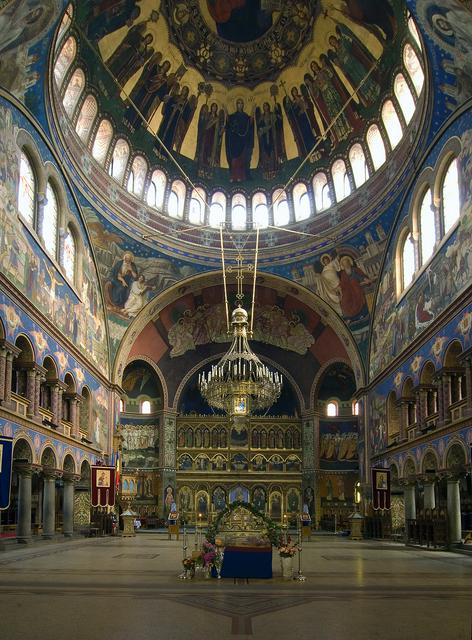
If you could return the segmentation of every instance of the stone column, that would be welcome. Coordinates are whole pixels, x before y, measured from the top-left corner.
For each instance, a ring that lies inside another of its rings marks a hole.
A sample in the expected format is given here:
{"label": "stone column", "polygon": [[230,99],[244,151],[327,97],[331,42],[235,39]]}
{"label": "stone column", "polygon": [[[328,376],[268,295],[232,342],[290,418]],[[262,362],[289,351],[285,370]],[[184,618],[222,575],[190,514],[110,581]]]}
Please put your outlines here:
{"label": "stone column", "polygon": [[57,390],[57,424],[60,429],[63,415],[63,396],[64,390],[62,386],[58,385]]}
{"label": "stone column", "polygon": [[449,539],[452,544],[457,543],[461,541],[461,513],[459,480],[456,478],[447,478],[447,507],[449,527]]}
{"label": "stone column", "polygon": [[34,419],[36,412],[36,372],[33,367],[27,370],[27,375],[26,398],[29,403],[27,411],[27,416],[32,419]]}
{"label": "stone column", "polygon": [[43,469],[44,477],[43,511],[43,538],[50,539],[54,537],[55,533],[55,486],[56,476],[53,469]]}
{"label": "stone column", "polygon": [[63,478],[64,485],[63,506],[63,535],[70,538],[73,534],[73,522],[74,500],[74,492],[75,488],[74,484],[75,476],[67,474]]}
{"label": "stone column", "polygon": [[45,380],[45,377],[42,371],[36,368],[35,372],[36,376],[35,381],[35,398],[34,417],[40,421],[41,417],[39,411],[40,406],[40,402],[41,382]]}
{"label": "stone column", "polygon": [[416,504],[415,483],[409,483],[404,486],[405,514],[405,519],[408,520],[412,519],[416,519]]}
{"label": "stone column", "polygon": [[17,538],[17,543],[28,543],[31,539],[31,522],[32,500],[32,469],[30,464],[15,466],[19,476],[18,511]]}
{"label": "stone column", "polygon": [[7,353],[6,359],[5,382],[5,391],[3,403],[4,405],[9,406],[11,405],[11,391],[12,381],[13,365],[13,361],[15,354],[9,350]]}
{"label": "stone column", "polygon": [[400,422],[400,429],[399,438],[402,442],[407,436],[407,431],[410,426],[408,419],[408,414],[409,400],[400,400],[399,404]]}
{"label": "stone column", "polygon": [[465,415],[470,416],[472,415],[472,357],[468,357],[464,362],[465,371],[466,387],[466,400]]}
{"label": "stone column", "polygon": [[78,395],[74,395],[74,396],[71,400],[71,416],[72,430],[71,434],[73,438],[79,439],[79,424],[80,414],[79,409],[80,401]]}
{"label": "stone column", "polygon": [[445,417],[444,400],[443,393],[442,376],[438,376],[436,379],[437,383],[437,390],[438,412],[438,421],[437,426],[444,426],[445,422]]}
{"label": "stone column", "polygon": [[4,347],[0,347],[0,403],[4,402],[5,396],[6,370],[7,356],[7,351]]}
{"label": "stone column", "polygon": [[435,480],[431,481],[426,481],[424,484],[424,508],[429,510],[435,509]]}
{"label": "stone column", "polygon": [[444,373],[442,377],[442,385],[443,401],[444,423],[450,423],[450,415],[449,408],[451,404],[451,373]]}

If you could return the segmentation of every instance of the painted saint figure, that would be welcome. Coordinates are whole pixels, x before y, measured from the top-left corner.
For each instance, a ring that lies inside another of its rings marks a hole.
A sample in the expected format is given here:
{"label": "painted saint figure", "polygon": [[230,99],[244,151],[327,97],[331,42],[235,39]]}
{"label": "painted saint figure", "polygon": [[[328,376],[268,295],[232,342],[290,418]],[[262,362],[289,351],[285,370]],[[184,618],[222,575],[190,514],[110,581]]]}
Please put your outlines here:
{"label": "painted saint figure", "polygon": [[178,93],[178,85],[174,85],[174,90],[167,96],[163,98],[164,105],[162,111],[163,117],[157,133],[158,140],[157,147],[161,153],[165,153],[174,149],[179,152],[197,105],[197,98],[193,95],[189,95],[189,88],[185,85]]}
{"label": "painted saint figure", "polygon": [[199,118],[198,126],[197,149],[196,158],[198,166],[198,172],[200,177],[211,177],[213,174],[213,169],[220,166],[220,161],[222,137],[225,127],[225,113],[223,109],[218,109],[217,103],[213,102],[209,110],[206,103],[201,107]]}
{"label": "painted saint figure", "polygon": [[150,46],[153,40],[152,34],[146,34],[147,25],[147,21],[143,21],[138,24],[133,26],[127,33],[124,39],[106,62],[107,66],[121,87],[135,74],[154,53],[154,48]]}
{"label": "painted saint figure", "polygon": [[301,95],[297,87],[292,87],[291,91],[291,95],[284,98],[284,107],[294,135],[297,146],[299,156],[305,158],[313,148],[317,139],[321,133],[317,125],[312,106],[305,96]]}
{"label": "painted saint figure", "polygon": [[250,179],[250,165],[254,143],[254,122],[253,117],[244,112],[244,103],[242,99],[238,99],[236,103],[236,111],[227,116],[226,127],[226,153],[230,171],[230,182],[241,182]]}
{"label": "painted saint figure", "polygon": [[268,102],[264,102],[262,109],[256,107],[256,120],[257,132],[259,143],[259,163],[258,168],[262,169],[264,179],[270,179],[274,178],[280,166],[286,159],[286,155],[283,131],[283,124],[282,111],[280,105],[276,103],[272,111]]}
{"label": "painted saint figure", "polygon": [[138,271],[135,263],[133,254],[130,252],[125,252],[122,259],[117,261],[111,270],[110,273],[107,289],[111,303],[120,310],[124,308],[129,296],[132,283],[138,278]]}
{"label": "painted saint figure", "polygon": [[146,304],[146,292],[154,288],[145,283],[145,275],[140,275],[138,279],[132,282],[128,298],[124,305],[124,311],[127,316],[131,318],[135,317]]}

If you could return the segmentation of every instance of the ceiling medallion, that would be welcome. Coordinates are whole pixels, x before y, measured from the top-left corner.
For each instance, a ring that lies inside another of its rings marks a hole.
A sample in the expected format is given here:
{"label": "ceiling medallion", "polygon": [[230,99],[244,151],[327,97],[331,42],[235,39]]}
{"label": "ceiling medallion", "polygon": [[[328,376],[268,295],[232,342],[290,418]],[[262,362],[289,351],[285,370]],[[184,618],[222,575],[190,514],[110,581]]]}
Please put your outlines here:
{"label": "ceiling medallion", "polygon": [[179,49],[187,65],[195,67],[207,80],[218,80],[229,86],[236,84],[253,86],[262,81],[275,80],[286,65],[294,62],[304,45],[311,39],[315,20],[319,12],[320,0],[298,0],[291,2],[275,0],[188,0],[162,0],[161,9],[169,28],[170,39]]}

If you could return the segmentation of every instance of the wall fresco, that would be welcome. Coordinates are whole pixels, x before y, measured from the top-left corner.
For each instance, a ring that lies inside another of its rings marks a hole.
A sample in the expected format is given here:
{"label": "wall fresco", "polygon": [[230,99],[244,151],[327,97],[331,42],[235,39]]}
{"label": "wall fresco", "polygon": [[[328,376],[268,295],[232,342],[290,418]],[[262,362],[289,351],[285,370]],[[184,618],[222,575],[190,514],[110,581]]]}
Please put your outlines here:
{"label": "wall fresco", "polygon": [[37,141],[43,161],[55,162],[24,117],[9,107],[5,100],[0,99],[0,130],[2,134],[0,141],[0,270],[37,308],[49,320],[90,359],[93,364],[104,373],[108,374],[108,357],[104,314],[99,293],[97,275],[85,232],[80,221],[80,216],[70,195],[66,205],[74,215],[81,233],[83,255],[81,265],[83,286],[80,292],[74,290],[48,257],[34,233],[20,220],[17,209],[20,150],[16,141],[20,128],[26,129]]}

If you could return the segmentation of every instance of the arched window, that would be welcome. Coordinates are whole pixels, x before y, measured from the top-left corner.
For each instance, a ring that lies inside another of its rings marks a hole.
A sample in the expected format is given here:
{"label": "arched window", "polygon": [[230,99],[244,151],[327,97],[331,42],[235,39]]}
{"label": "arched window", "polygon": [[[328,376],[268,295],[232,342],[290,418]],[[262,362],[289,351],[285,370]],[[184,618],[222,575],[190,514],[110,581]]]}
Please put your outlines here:
{"label": "arched window", "polygon": [[409,30],[421,52],[422,46],[421,41],[417,27],[415,21],[411,15],[408,18],[408,26]]}
{"label": "arched window", "polygon": [[269,223],[269,214],[266,195],[262,192],[257,192],[252,199],[253,222],[254,228],[266,228]]}
{"label": "arched window", "polygon": [[394,92],[399,104],[406,122],[408,124],[411,120],[415,111],[415,102],[411,91],[403,74],[398,74],[395,79],[394,84]]}
{"label": "arched window", "polygon": [[311,213],[311,209],[309,196],[306,185],[303,182],[296,184],[293,190],[294,211],[295,215],[295,220],[300,221],[304,220],[310,217]]}
{"label": "arched window", "polygon": [[76,132],[83,143],[87,143],[93,123],[97,114],[98,108],[97,102],[94,96],[88,95],[85,99],[80,111],[76,126]]}
{"label": "arched window", "polygon": [[403,53],[403,58],[404,64],[415,88],[416,94],[420,96],[424,83],[424,73],[419,58],[411,45],[407,43],[404,48]]}
{"label": "arched window", "polygon": [[324,173],[317,173],[313,179],[313,185],[315,204],[315,208],[317,212],[321,212],[331,206],[332,203],[330,195],[328,182],[327,177]]}
{"label": "arched window", "polygon": [[121,397],[119,400],[119,412],[122,413],[124,412],[125,408],[124,400]]}
{"label": "arched window", "polygon": [[326,415],[330,417],[334,417],[338,416],[338,409],[339,411],[338,402],[333,400],[326,405]]}
{"label": "arched window", "polygon": [[460,192],[457,159],[454,159],[450,164],[444,177],[441,196],[443,224],[444,228],[444,233],[447,233],[453,226],[460,216]]}
{"label": "arched window", "polygon": [[434,248],[436,242],[435,223],[431,190],[429,188],[421,201],[420,210],[420,237],[421,259],[421,265],[425,263],[433,254]]}
{"label": "arched window", "polygon": [[20,159],[19,185],[18,194],[18,211],[21,216],[29,225],[33,227],[35,222],[36,204],[36,180],[32,165],[26,153],[22,149]]}
{"label": "arched window", "polygon": [[76,55],[77,49],[77,43],[74,37],[70,36],[64,43],[58,56],[54,69],[54,75],[56,83],[60,88],[67,72],[71,65]]}
{"label": "arched window", "polygon": [[331,169],[335,192],[337,202],[339,202],[348,196],[351,192],[350,185],[345,163],[343,159],[337,159],[333,164]]}
{"label": "arched window", "polygon": [[367,132],[367,143],[375,170],[376,169],[380,168],[386,160],[386,152],[384,142],[380,130],[376,124],[370,126]]}
{"label": "arched window", "polygon": [[115,145],[109,168],[109,175],[113,177],[117,181],[121,183],[125,172],[130,150],[128,143],[123,139],[118,139]]}
{"label": "arched window", "polygon": [[74,283],[75,277],[76,251],[76,242],[73,233],[69,225],[67,231],[64,238],[63,251],[63,266],[65,274],[70,283]]}
{"label": "arched window", "polygon": [[171,192],[169,195],[168,206],[168,213],[170,217],[177,218],[183,218],[183,214],[185,201],[185,197],[186,191],[185,185],[181,180],[176,180],[172,183]]}
{"label": "arched window", "polygon": [[235,194],[232,199],[231,214],[232,228],[236,230],[242,230],[246,229],[247,216],[246,205],[246,200],[244,194]]}
{"label": "arched window", "polygon": [[46,250],[52,257],[56,258],[57,242],[58,214],[59,210],[57,197],[54,189],[49,180],[46,189],[46,199],[43,210],[43,217],[41,235]]}
{"label": "arched window", "polygon": [[369,171],[364,151],[360,143],[356,143],[351,148],[349,152],[349,159],[354,177],[355,186],[358,187],[365,183],[369,176]]}
{"label": "arched window", "polygon": [[141,156],[136,156],[133,161],[128,180],[127,191],[139,197],[143,194],[145,180],[146,178],[148,167],[146,160]]}
{"label": "arched window", "polygon": [[402,138],[403,134],[401,123],[394,105],[391,100],[387,100],[383,105],[382,110],[382,120],[390,142],[392,149],[396,147]]}
{"label": "arched window", "polygon": [[63,105],[67,115],[71,118],[77,105],[79,99],[85,87],[85,75],[82,69],[78,68],[73,73],[63,97]]}
{"label": "arched window", "polygon": [[358,401],[354,400],[352,403],[352,415],[357,416],[359,416],[359,405]]}
{"label": "arched window", "polygon": [[155,170],[152,175],[147,194],[147,204],[157,209],[161,209],[163,204],[164,198],[167,179],[163,171],[159,170]]}
{"label": "arched window", "polygon": [[205,220],[206,196],[205,191],[201,188],[195,188],[192,192],[189,209],[189,222],[193,224],[200,225],[204,224]]}
{"label": "arched window", "polygon": [[111,122],[105,119],[101,121],[96,133],[92,149],[92,155],[98,163],[103,165],[105,162],[108,150],[113,134],[113,128]]}
{"label": "arched window", "polygon": [[416,268],[415,263],[415,255],[413,238],[411,232],[405,238],[401,254],[402,266],[402,290],[406,289],[413,280]]}
{"label": "arched window", "polygon": [[58,30],[57,41],[57,45],[59,42],[71,24],[74,13],[74,9],[72,4],[69,4],[63,16],[60,26]]}
{"label": "arched window", "polygon": [[141,402],[140,409],[140,413],[143,414],[150,414],[151,412],[151,403],[149,400],[145,400]]}
{"label": "arched window", "polygon": [[290,213],[286,194],[284,190],[278,189],[272,193],[273,212],[274,224],[276,226],[283,226],[289,224],[290,220]]}
{"label": "arched window", "polygon": [[219,228],[221,224],[225,221],[226,199],[226,195],[222,192],[215,192],[211,199],[211,203],[209,217],[209,222],[210,226],[215,228]]}

